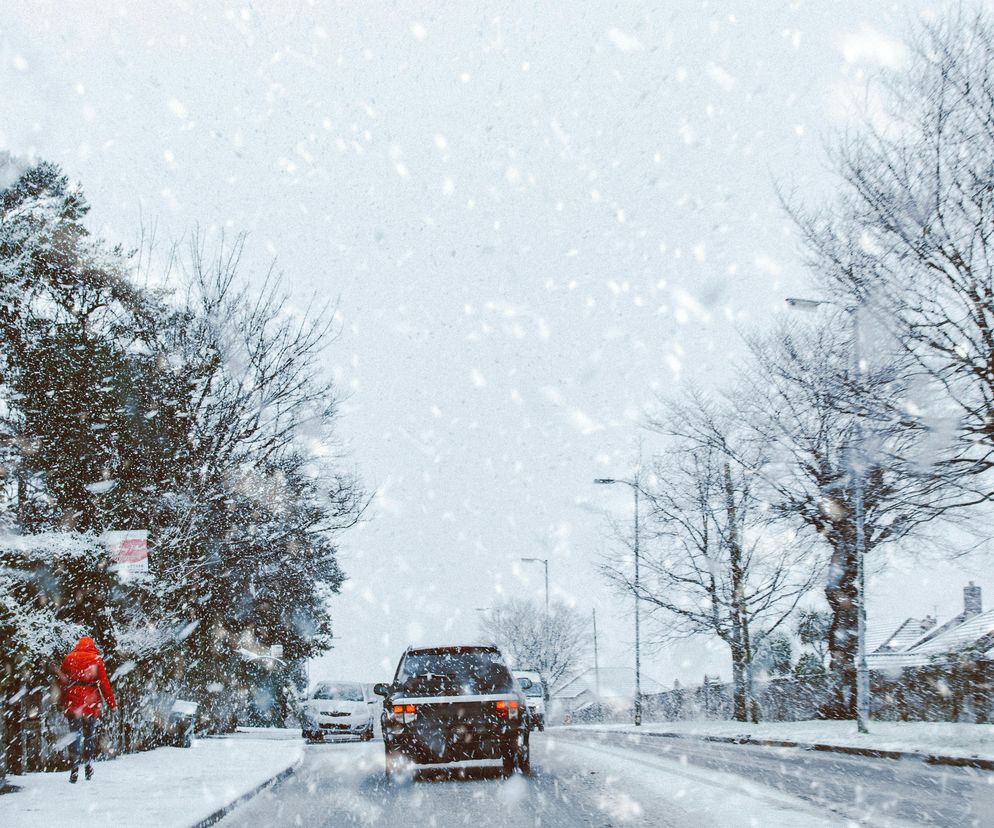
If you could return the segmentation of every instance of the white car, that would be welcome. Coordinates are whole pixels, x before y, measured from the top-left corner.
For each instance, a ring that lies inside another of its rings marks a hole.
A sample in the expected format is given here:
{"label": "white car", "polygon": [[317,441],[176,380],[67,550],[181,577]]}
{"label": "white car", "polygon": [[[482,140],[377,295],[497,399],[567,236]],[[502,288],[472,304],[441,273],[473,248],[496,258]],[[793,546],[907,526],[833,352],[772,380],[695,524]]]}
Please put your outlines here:
{"label": "white car", "polygon": [[532,729],[536,728],[540,731],[544,731],[545,725],[545,705],[544,686],[539,673],[530,671],[514,671],[513,674],[516,679],[528,678],[532,684],[524,691],[527,701]]}
{"label": "white car", "polygon": [[374,720],[371,705],[372,699],[367,693],[364,685],[356,682],[320,682],[303,702],[302,736],[310,742],[323,741],[327,735],[346,736],[357,736],[365,741],[372,740],[374,731]]}

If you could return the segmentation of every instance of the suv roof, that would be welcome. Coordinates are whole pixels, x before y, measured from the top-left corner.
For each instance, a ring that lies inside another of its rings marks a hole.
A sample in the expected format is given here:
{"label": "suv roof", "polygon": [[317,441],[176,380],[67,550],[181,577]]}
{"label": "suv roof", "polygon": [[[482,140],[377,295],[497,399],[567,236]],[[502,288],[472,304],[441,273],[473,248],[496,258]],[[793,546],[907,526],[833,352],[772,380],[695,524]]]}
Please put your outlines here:
{"label": "suv roof", "polygon": [[495,643],[491,642],[479,642],[477,643],[424,645],[408,645],[406,652],[412,653],[435,652],[452,652],[477,650],[492,651],[500,651]]}
{"label": "suv roof", "polygon": [[500,649],[493,644],[477,645],[460,645],[408,648],[401,659],[394,677],[394,686],[404,688],[405,692],[423,693],[431,696],[448,695],[472,695],[510,692],[514,690],[515,681]]}

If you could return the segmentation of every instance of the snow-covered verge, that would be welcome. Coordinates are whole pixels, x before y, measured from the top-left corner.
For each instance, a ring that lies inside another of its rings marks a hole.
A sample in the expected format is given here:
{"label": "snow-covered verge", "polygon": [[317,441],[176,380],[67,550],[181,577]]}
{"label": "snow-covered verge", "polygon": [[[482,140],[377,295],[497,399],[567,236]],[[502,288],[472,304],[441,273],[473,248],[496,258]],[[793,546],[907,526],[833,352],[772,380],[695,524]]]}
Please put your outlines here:
{"label": "snow-covered verge", "polygon": [[70,825],[79,828],[142,824],[158,828],[194,826],[296,764],[302,756],[303,744],[298,731],[246,728],[230,736],[195,740],[190,749],[166,747],[143,753],[125,755],[109,762],[96,762],[94,778],[87,782],[81,773],[78,783],[70,785],[68,772],[31,774],[8,777],[8,783],[20,790],[0,796],[0,824],[8,828],[33,828],[51,825]]}
{"label": "snow-covered verge", "polygon": [[733,721],[680,721],[645,723],[639,729],[630,724],[575,725],[565,729],[669,733],[691,737],[707,736],[795,742],[806,745],[814,744],[887,751],[897,751],[956,758],[994,760],[994,725],[938,722],[870,722],[870,733],[858,734],[854,721],[818,721],[745,723]]}

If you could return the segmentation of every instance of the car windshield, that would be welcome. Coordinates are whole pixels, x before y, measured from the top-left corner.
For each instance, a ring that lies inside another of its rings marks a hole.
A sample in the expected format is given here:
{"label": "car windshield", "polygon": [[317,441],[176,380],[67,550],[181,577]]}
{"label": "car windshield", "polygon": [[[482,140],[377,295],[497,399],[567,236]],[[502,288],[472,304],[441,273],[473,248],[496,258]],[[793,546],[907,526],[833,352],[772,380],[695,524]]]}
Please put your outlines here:
{"label": "car windshield", "polygon": [[524,691],[527,697],[543,697],[543,688],[541,682],[535,681],[529,688]]}
{"label": "car windshield", "polygon": [[435,649],[414,651],[408,654],[398,671],[396,684],[405,690],[447,695],[505,692],[512,690],[513,680],[498,650],[478,648],[439,648]]}
{"label": "car windshield", "polygon": [[313,694],[312,698],[318,700],[331,700],[355,702],[359,702],[363,701],[363,693],[360,685],[348,684],[322,684],[317,687]]}

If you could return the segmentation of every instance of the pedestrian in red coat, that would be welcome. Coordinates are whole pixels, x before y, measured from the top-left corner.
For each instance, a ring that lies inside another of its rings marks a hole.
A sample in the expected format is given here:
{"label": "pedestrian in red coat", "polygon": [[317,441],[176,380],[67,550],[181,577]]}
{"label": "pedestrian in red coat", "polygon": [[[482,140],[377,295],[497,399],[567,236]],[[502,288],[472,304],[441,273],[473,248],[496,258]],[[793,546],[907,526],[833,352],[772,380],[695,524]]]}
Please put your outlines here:
{"label": "pedestrian in red coat", "polygon": [[76,783],[81,756],[85,764],[85,779],[90,780],[93,774],[92,758],[94,753],[96,729],[104,701],[111,710],[117,707],[103,661],[91,637],[82,636],[76,646],[64,659],[60,668],[58,680],[63,708],[74,736],[70,749],[71,770],[70,782]]}

